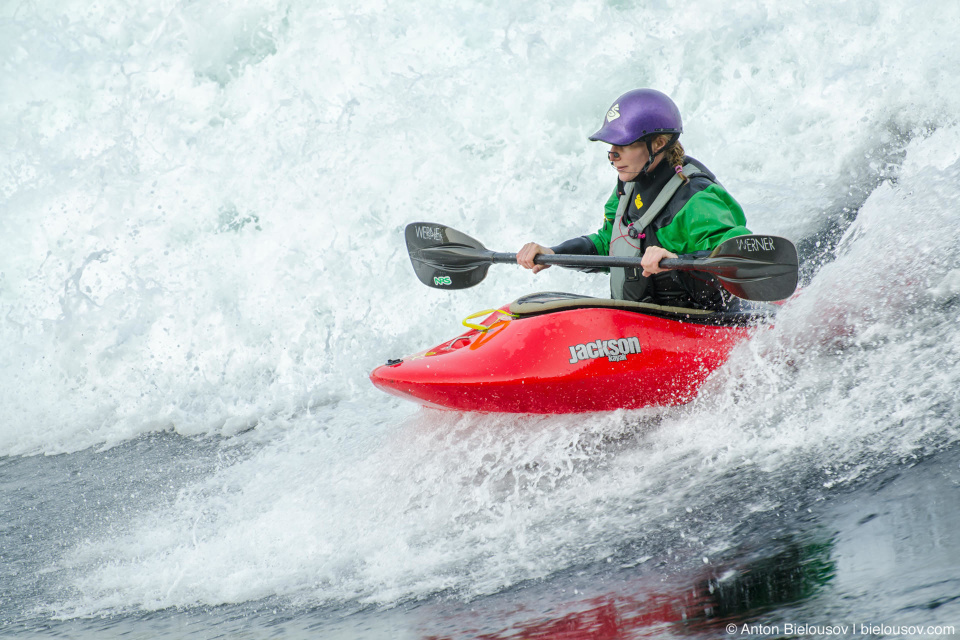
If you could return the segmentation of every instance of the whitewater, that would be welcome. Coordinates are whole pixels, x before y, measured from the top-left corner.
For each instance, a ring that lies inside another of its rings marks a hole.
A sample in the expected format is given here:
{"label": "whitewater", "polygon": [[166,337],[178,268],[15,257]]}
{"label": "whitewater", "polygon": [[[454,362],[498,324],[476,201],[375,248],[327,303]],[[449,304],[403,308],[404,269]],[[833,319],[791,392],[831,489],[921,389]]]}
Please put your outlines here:
{"label": "whitewater", "polygon": [[[802,3],[601,0],[416,2],[339,1],[9,1],[0,8],[0,635],[82,637],[554,638],[733,637],[724,628],[806,628],[931,629],[948,638],[960,627],[960,578],[960,168],[960,5],[810,1]],[[773,328],[755,332],[687,406],[572,416],[485,415],[425,410],[375,390],[366,377],[375,366],[458,335],[462,318],[538,290],[606,295],[606,276],[552,268],[537,275],[503,264],[473,289],[444,293],[418,284],[403,246],[403,226],[421,220],[448,224],[503,252],[533,240],[549,245],[597,230],[616,178],[601,144],[587,141],[616,96],[636,87],[655,87],[675,99],[684,117],[683,143],[743,206],[752,231],[790,237],[801,251],[801,293],[784,305]]]}

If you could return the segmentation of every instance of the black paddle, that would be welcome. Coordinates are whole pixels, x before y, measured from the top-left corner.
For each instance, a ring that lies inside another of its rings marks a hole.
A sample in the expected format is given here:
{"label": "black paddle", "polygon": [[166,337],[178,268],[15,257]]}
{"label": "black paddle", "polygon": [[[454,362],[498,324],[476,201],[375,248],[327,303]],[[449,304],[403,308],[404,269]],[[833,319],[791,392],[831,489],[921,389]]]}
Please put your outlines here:
{"label": "black paddle", "polygon": [[[734,295],[747,300],[770,301],[786,299],[794,293],[798,282],[798,259],[795,247],[789,240],[780,237],[763,235],[746,235],[733,238],[722,243],[705,259],[682,258],[661,260],[660,267],[676,270],[706,272],[714,275],[725,289]],[[474,286],[484,280],[491,263],[516,263],[516,253],[499,253],[488,250],[478,241],[454,229],[440,224],[420,222],[407,225],[405,232],[406,243],[413,267],[419,280],[428,286],[441,289],[462,289]],[[640,267],[641,258],[562,254],[539,254],[533,261],[537,264],[582,267]]]}

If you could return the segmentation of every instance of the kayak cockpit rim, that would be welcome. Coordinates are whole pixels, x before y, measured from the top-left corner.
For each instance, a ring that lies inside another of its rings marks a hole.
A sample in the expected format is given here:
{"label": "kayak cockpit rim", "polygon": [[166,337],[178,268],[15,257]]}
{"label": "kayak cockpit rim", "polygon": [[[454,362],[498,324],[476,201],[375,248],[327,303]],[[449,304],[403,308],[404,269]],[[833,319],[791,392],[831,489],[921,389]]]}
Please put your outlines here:
{"label": "kayak cockpit rim", "polygon": [[769,322],[776,314],[779,308],[776,304],[753,302],[735,298],[728,309],[720,311],[660,305],[652,303],[600,298],[560,292],[541,292],[523,296],[510,303],[506,309],[521,319],[544,314],[577,309],[596,308],[617,309],[689,323],[726,326],[742,326]]}

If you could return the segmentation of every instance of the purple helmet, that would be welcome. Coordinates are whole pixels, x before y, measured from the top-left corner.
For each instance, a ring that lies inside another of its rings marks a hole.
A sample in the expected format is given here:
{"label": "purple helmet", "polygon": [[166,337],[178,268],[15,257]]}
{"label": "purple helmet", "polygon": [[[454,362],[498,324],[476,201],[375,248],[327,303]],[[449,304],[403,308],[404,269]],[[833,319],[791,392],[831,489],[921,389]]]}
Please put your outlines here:
{"label": "purple helmet", "polygon": [[600,141],[619,146],[627,146],[647,136],[658,134],[673,134],[678,137],[682,130],[682,121],[678,107],[667,95],[652,89],[637,89],[628,92],[619,97],[607,112],[603,124],[599,130],[588,138],[592,141]]}

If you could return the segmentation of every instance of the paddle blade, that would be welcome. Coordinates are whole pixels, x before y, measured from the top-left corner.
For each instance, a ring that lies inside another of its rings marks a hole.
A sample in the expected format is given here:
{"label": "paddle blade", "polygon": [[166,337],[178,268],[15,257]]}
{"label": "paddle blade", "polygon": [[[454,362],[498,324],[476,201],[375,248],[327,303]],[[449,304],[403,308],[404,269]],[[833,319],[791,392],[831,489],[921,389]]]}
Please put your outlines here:
{"label": "paddle blade", "polygon": [[719,245],[703,263],[713,268],[704,269],[718,277],[728,291],[741,298],[760,301],[776,301],[788,298],[795,292],[798,282],[798,256],[795,246],[788,240],[782,237],[762,235],[745,235],[732,238]]}
{"label": "paddle blade", "polygon": [[454,229],[437,223],[419,222],[406,225],[405,238],[408,251],[415,274],[422,283],[433,288],[452,290],[469,288],[479,283],[485,278],[491,262],[487,256],[492,253],[484,248],[480,242]]}

